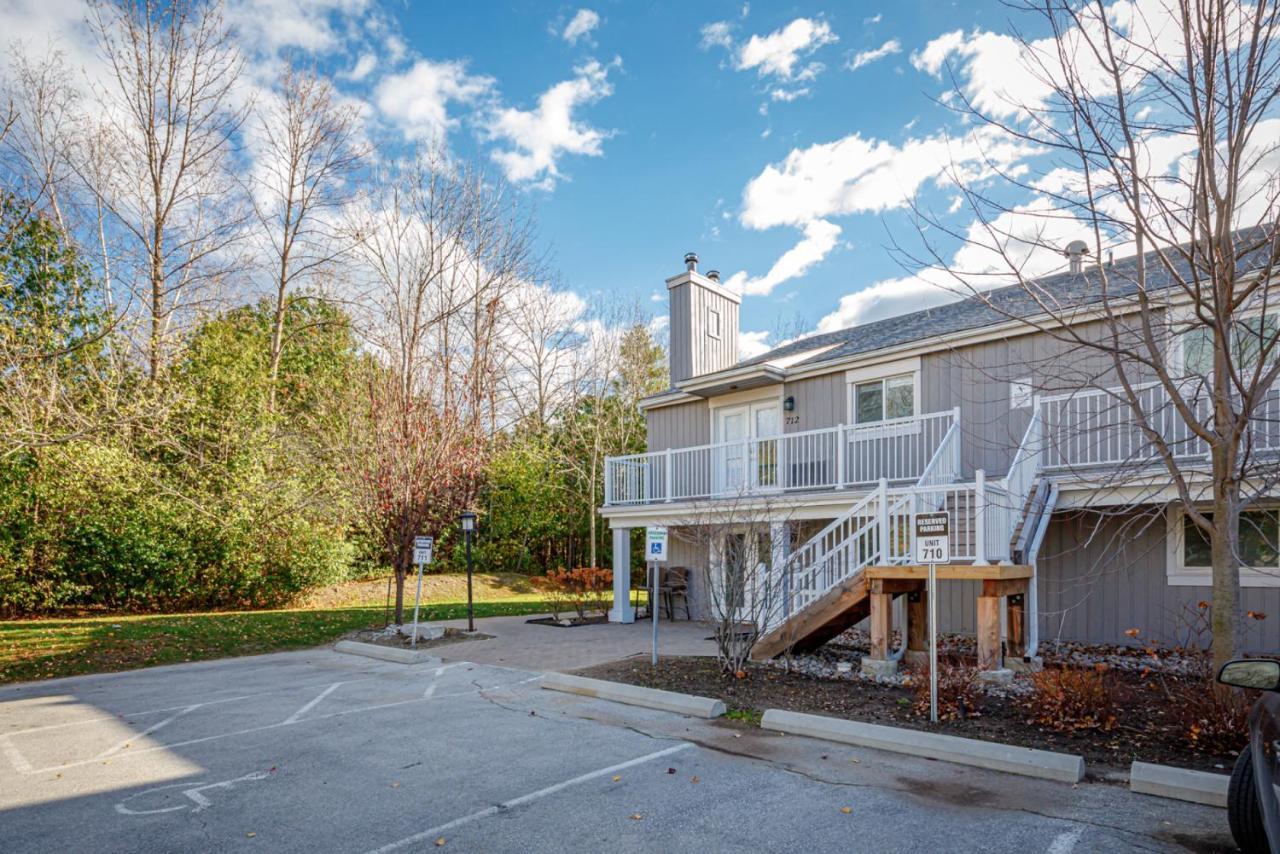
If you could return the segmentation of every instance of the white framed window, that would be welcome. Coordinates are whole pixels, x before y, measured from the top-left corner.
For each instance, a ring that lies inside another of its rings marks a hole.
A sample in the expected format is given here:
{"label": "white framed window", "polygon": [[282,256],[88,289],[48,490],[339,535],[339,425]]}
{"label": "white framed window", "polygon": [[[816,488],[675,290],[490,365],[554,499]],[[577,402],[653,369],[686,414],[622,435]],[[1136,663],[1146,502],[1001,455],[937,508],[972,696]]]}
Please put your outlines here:
{"label": "white framed window", "polygon": [[709,337],[719,340],[721,337],[721,313],[716,309],[712,308],[708,308],[707,321],[707,331]]}
{"label": "white framed window", "polygon": [[[1280,357],[1280,346],[1276,343],[1280,333],[1280,316],[1273,312],[1264,313],[1257,311],[1238,319],[1231,328],[1231,360],[1236,367],[1247,372],[1256,368],[1263,350],[1272,347],[1267,357],[1267,365],[1274,364]],[[1184,376],[1208,376],[1213,373],[1214,350],[1214,328],[1202,325],[1190,325],[1178,334],[1177,359],[1177,372]],[[1190,315],[1186,322],[1195,323]]]}
{"label": "white framed window", "polygon": [[915,374],[899,374],[878,379],[855,383],[852,387],[852,405],[853,423],[860,425],[913,417],[916,413]]}
{"label": "white framed window", "polygon": [[[1241,558],[1244,564],[1240,569],[1241,587],[1280,587],[1280,508],[1251,508],[1241,514],[1239,533]],[[1208,539],[1179,506],[1171,506],[1167,512],[1167,554],[1166,571],[1168,584],[1172,586],[1210,586],[1212,582],[1211,557]]]}

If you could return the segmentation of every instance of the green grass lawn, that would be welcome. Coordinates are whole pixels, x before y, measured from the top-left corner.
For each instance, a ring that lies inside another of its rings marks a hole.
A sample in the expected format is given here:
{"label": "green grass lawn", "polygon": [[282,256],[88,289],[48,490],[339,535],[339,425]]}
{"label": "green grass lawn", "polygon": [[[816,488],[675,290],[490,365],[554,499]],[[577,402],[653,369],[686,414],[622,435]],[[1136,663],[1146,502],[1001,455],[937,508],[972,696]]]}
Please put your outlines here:
{"label": "green grass lawn", "polygon": [[[102,616],[0,621],[0,683],[41,679],[302,648],[328,643],[352,630],[383,625],[386,580],[369,582],[352,582],[312,594],[298,609],[262,611]],[[522,576],[476,575],[475,612],[477,617],[546,613],[546,607]],[[421,621],[462,618],[466,615],[465,576],[431,576],[425,580]],[[406,585],[407,611],[412,610],[413,584]]]}

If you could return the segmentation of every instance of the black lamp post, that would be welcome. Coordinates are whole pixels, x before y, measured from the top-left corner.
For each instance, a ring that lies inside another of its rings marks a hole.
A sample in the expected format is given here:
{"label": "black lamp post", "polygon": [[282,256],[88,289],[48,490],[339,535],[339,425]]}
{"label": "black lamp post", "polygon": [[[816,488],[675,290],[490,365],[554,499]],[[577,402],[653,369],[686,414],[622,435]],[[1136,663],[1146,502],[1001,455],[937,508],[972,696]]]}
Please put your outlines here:
{"label": "black lamp post", "polygon": [[468,632],[474,632],[473,595],[472,579],[473,575],[471,546],[474,533],[476,529],[476,513],[469,511],[463,511],[459,517],[466,543]]}

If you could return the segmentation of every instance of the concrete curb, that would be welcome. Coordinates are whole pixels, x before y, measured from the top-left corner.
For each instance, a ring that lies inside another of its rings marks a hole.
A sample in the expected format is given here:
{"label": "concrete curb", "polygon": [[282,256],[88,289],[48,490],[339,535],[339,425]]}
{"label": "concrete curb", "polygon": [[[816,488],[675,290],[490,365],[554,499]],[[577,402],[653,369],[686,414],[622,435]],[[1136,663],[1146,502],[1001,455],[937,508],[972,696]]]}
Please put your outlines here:
{"label": "concrete curb", "polygon": [[543,675],[540,685],[543,689],[560,691],[632,705],[673,712],[693,717],[714,718],[724,715],[726,708],[722,701],[714,699],[564,674],[550,672]]}
{"label": "concrete curb", "polygon": [[1084,778],[1085,760],[1079,756],[920,731],[773,709],[764,712],[761,725],[765,729],[941,760],[988,769],[1075,784]]}
{"label": "concrete curb", "polygon": [[1227,803],[1229,775],[1192,770],[1135,761],[1131,764],[1130,779],[1130,789],[1135,792],[1225,808]]}
{"label": "concrete curb", "polygon": [[441,659],[427,650],[404,649],[356,641],[342,640],[336,643],[333,648],[335,652],[350,654],[396,663],[413,665],[420,664],[441,664]]}

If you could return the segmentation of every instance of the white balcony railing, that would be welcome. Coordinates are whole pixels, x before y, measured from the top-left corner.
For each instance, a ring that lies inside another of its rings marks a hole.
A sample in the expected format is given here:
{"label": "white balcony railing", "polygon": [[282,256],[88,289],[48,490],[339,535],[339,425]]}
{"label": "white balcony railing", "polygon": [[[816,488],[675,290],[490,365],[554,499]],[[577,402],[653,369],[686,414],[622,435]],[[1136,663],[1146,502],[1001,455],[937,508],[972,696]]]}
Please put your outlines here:
{"label": "white balcony railing", "polygon": [[[605,470],[605,505],[637,504],[871,486],[883,479],[896,484],[914,483],[926,472],[943,442],[955,443],[959,409],[866,425],[846,425],[769,437],[607,458]],[[950,458],[944,470],[952,473],[959,467]]]}
{"label": "white balcony railing", "polygon": [[[1208,459],[1207,443],[1192,431],[1162,384],[1151,383],[1135,387],[1133,399],[1143,416],[1139,418],[1129,395],[1118,389],[1097,389],[1039,398],[1040,434],[1038,452],[1041,468],[1047,472],[1133,467],[1159,462],[1159,445],[1143,428],[1142,420],[1180,462],[1192,463]],[[1251,420],[1251,427],[1242,440],[1251,454],[1280,453],[1280,392],[1274,389],[1262,398]],[[1189,385],[1199,379],[1190,379],[1185,394],[1197,422],[1211,423],[1213,399],[1207,389],[1196,393]]]}

